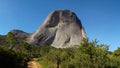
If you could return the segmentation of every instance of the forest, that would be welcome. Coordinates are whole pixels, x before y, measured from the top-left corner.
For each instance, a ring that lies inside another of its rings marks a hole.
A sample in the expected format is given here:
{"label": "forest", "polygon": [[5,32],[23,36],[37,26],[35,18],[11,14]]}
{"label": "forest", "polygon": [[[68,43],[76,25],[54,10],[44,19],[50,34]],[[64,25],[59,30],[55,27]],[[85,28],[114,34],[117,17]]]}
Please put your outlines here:
{"label": "forest", "polygon": [[98,41],[96,39],[92,41],[89,41],[89,39],[85,38],[81,41],[80,46],[72,48],[65,48],[61,49],[52,47],[49,45],[37,46],[33,45],[29,45],[29,44],[25,42],[25,39],[16,38],[10,31],[6,36],[0,37],[0,68],[27,68],[27,62],[33,59],[33,58],[37,58],[39,60],[37,60],[42,66],[42,68],[120,68],[120,50],[119,46],[118,49],[113,52],[110,52],[109,50],[109,46],[105,44],[98,44]]}

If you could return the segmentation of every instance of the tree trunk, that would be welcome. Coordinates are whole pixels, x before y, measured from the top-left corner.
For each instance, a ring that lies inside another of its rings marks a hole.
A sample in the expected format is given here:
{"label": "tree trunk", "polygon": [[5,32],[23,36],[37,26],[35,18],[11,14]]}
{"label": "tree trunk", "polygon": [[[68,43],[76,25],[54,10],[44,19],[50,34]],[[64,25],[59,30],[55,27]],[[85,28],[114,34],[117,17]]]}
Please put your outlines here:
{"label": "tree trunk", "polygon": [[58,59],[57,64],[57,68],[59,68],[60,62]]}

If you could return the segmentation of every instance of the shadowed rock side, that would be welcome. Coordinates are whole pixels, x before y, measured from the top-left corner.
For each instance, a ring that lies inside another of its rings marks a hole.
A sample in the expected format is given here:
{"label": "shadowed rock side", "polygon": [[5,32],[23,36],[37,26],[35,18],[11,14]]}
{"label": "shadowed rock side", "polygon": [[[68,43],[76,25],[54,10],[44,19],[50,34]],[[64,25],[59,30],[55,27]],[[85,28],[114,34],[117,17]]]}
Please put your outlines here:
{"label": "shadowed rock side", "polygon": [[85,32],[82,26],[81,22],[78,18],[75,13],[74,13],[69,10],[56,10],[54,11],[49,15],[48,16],[46,19],[37,31],[30,36],[27,40],[28,43],[30,44],[39,45],[37,46],[42,45],[50,45],[57,48],[60,48],[73,47],[80,44],[81,39],[84,37],[86,37]]}

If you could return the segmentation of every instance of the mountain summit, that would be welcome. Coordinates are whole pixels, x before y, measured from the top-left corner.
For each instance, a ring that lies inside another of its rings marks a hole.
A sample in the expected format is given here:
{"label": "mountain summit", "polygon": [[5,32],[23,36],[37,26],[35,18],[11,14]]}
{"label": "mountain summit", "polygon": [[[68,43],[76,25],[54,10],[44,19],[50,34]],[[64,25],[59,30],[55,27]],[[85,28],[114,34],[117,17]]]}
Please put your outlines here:
{"label": "mountain summit", "polygon": [[79,45],[82,38],[86,37],[86,34],[80,20],[78,18],[75,13],[69,10],[56,10],[54,11],[48,15],[48,16],[41,26],[30,36],[29,37],[27,40],[28,43],[31,44],[40,46],[43,45],[50,45],[57,48],[61,48],[74,47],[74,46]]}

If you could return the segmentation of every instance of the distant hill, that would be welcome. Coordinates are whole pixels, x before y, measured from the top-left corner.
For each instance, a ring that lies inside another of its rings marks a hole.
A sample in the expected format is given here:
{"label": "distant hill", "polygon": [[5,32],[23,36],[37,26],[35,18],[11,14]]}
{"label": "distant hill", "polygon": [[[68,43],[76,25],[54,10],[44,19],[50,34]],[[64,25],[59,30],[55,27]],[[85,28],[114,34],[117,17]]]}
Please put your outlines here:
{"label": "distant hill", "polygon": [[21,30],[11,30],[10,32],[14,34],[15,36],[15,37],[19,38],[23,38],[23,39],[27,38],[30,34],[31,33],[27,33]]}

